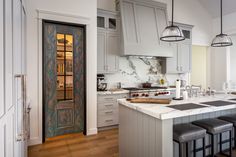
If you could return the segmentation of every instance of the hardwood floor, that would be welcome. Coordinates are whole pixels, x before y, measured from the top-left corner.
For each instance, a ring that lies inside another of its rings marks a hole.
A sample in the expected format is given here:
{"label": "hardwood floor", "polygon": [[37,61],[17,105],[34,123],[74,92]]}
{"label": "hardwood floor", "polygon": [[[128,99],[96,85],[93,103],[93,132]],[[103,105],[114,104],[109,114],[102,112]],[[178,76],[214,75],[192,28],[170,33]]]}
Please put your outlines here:
{"label": "hardwood floor", "polygon": [[[76,134],[66,135],[48,139],[44,144],[29,147],[29,157],[118,157],[118,129],[113,129],[111,130],[103,131],[99,132],[99,134],[91,136],[85,136],[82,134]],[[233,156],[234,157],[236,157],[236,152],[234,149]],[[224,157],[220,155],[219,155],[218,157]]]}
{"label": "hardwood floor", "polygon": [[66,135],[58,137],[48,139],[44,144],[29,147],[29,157],[118,157],[118,129],[114,129],[110,130],[104,131],[99,132],[99,134],[91,136],[85,136],[82,134],[76,134]]}

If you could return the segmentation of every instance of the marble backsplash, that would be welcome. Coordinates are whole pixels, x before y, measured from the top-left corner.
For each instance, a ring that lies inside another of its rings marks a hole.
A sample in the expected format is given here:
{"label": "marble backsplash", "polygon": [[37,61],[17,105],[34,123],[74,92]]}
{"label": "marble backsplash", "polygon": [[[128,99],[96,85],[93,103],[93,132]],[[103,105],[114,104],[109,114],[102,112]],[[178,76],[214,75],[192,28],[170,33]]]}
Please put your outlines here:
{"label": "marble backsplash", "polygon": [[108,84],[108,88],[115,88],[118,82],[121,82],[123,87],[124,86],[128,87],[133,86],[137,86],[141,83],[149,81],[150,82],[154,83],[158,83],[160,78],[166,77],[167,80],[169,85],[173,85],[176,79],[178,78],[182,79],[187,80],[187,78],[186,74],[178,75],[179,74],[167,75],[162,74],[162,59],[156,58],[147,58],[131,56],[128,57],[120,57],[119,60],[119,72],[112,74],[105,74],[106,81]]}

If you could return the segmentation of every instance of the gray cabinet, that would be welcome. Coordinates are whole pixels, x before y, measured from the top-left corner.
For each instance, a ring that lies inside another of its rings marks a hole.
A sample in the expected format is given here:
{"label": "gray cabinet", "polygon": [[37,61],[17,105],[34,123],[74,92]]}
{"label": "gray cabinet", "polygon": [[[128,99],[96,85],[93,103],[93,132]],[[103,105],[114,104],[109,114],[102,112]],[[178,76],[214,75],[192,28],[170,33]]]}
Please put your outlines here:
{"label": "gray cabinet", "polygon": [[123,55],[135,55],[150,56],[154,56],[171,57],[173,49],[171,47],[168,43],[160,41],[160,37],[164,28],[168,25],[167,17],[166,4],[150,1],[128,0],[120,0],[116,2],[120,8],[122,24],[122,49]]}
{"label": "gray cabinet", "polygon": [[192,56],[192,27],[194,27],[190,25],[178,24],[184,35],[186,39],[185,40],[180,42],[176,42],[171,44],[174,50],[173,55],[174,56],[170,58],[166,58],[166,61],[163,67],[164,72],[167,73],[186,73],[191,72]]}
{"label": "gray cabinet", "polygon": [[120,22],[118,14],[119,13],[102,10],[98,9],[97,25],[98,29],[97,36],[97,54],[98,58],[97,63],[97,73],[114,73],[118,71],[119,70],[119,66],[120,46]]}
{"label": "gray cabinet", "polygon": [[108,95],[98,95],[98,104],[97,102],[98,108],[98,114],[97,112],[98,119],[97,124],[98,128],[107,127],[117,125],[119,124],[119,120],[118,113],[119,115],[117,99],[127,98],[128,96],[128,94],[110,94]]}

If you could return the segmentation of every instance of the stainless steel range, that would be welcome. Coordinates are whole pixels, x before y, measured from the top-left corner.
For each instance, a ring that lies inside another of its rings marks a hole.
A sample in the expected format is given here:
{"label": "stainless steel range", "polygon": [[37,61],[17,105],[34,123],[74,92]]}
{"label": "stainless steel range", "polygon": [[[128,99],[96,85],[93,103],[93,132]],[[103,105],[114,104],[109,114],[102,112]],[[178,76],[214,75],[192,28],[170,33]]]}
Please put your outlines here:
{"label": "stainless steel range", "polygon": [[132,98],[148,97],[151,98],[173,98],[175,95],[175,91],[173,90],[168,90],[167,88],[159,87],[153,87],[149,88],[124,88],[122,89],[129,90],[129,97]]}

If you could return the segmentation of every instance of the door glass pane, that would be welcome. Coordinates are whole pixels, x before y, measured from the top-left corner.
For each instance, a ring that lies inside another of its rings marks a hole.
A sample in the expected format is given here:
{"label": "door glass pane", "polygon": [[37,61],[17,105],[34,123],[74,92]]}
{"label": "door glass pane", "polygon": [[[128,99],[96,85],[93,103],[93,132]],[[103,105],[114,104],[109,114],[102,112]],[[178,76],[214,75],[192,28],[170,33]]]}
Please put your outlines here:
{"label": "door glass pane", "polygon": [[57,100],[59,101],[68,100],[72,100],[73,98],[73,36],[68,34],[57,34]]}
{"label": "door glass pane", "polygon": [[73,99],[73,76],[66,76],[66,99]]}
{"label": "door glass pane", "polygon": [[98,16],[97,19],[97,27],[105,28],[105,18],[100,16]]}
{"label": "door glass pane", "polygon": [[109,28],[112,29],[116,29],[116,19],[109,18]]}
{"label": "door glass pane", "polygon": [[57,99],[60,100],[64,100],[64,76],[57,76]]}

